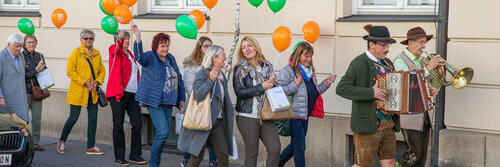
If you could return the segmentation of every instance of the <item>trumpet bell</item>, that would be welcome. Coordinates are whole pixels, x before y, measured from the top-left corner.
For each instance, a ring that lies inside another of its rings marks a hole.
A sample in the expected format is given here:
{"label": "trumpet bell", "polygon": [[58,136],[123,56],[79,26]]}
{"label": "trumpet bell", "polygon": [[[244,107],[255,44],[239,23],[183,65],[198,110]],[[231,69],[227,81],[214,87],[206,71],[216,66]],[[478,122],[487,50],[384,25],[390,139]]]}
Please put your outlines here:
{"label": "trumpet bell", "polygon": [[461,70],[454,75],[452,81],[451,80],[451,85],[453,89],[458,90],[465,88],[471,81],[473,77],[474,73],[473,69],[469,67],[466,67]]}

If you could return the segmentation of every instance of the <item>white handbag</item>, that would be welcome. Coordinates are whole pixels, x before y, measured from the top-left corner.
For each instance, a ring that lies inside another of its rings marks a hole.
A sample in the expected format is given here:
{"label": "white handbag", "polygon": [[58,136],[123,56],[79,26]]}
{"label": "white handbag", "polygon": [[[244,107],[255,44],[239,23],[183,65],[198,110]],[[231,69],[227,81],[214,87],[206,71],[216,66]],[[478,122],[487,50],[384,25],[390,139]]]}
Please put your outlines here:
{"label": "white handbag", "polygon": [[[182,125],[186,128],[192,130],[210,130],[212,127],[211,110],[211,106],[210,108],[211,102],[214,94],[212,91],[212,97],[206,96],[202,101],[198,101],[194,96],[193,91],[190,96],[188,104]],[[215,89],[215,84],[214,87]]]}

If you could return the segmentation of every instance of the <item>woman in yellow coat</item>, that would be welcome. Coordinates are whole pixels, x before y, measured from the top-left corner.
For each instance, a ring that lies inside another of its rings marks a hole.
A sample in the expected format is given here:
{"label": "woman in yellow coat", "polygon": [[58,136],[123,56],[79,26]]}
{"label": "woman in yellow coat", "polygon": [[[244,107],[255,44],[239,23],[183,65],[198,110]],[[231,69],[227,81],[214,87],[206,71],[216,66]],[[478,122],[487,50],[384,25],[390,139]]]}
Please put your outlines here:
{"label": "woman in yellow coat", "polygon": [[[65,153],[65,142],[74,125],[78,119],[82,106],[86,106],[88,112],[87,147],[86,154],[95,155],[102,155],[105,153],[95,146],[95,138],[97,123],[97,115],[98,107],[97,105],[98,97],[95,89],[104,82],[105,70],[100,53],[97,49],[93,48],[93,46],[95,35],[93,31],[89,30],[81,30],[80,37],[81,45],[73,51],[67,60],[67,75],[71,80],[67,96],[67,103],[70,104],[70,115],[65,124],[57,148],[58,153],[63,154]],[[87,59],[91,62],[93,70],[92,71]],[[95,73],[95,80],[92,73],[93,72]]]}

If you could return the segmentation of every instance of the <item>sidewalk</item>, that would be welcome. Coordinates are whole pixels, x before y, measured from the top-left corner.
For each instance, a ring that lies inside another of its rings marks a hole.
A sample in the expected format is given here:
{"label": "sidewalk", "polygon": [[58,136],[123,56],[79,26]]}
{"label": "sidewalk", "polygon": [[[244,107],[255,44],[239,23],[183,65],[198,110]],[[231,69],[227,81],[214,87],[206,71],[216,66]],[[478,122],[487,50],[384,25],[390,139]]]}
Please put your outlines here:
{"label": "sidewalk", "polygon": [[[115,167],[118,165],[114,165],[114,158],[113,147],[109,145],[96,144],[105,154],[100,156],[92,155],[85,155],[86,146],[86,142],[68,140],[66,143],[66,154],[59,154],[56,150],[58,139],[45,137],[41,137],[40,141],[40,145],[47,149],[44,151],[37,151],[33,160],[33,167],[97,167],[95,166],[104,167]],[[182,161],[183,157],[177,150],[164,149],[162,156],[161,166],[170,167],[179,167]],[[142,157],[148,161],[150,153],[149,150],[149,146],[143,146]],[[199,167],[208,167],[208,160],[203,161]],[[131,163],[130,167],[146,167],[149,165],[137,165]],[[241,167],[242,165],[229,164],[232,167]],[[127,149],[125,158],[128,158],[129,149]]]}

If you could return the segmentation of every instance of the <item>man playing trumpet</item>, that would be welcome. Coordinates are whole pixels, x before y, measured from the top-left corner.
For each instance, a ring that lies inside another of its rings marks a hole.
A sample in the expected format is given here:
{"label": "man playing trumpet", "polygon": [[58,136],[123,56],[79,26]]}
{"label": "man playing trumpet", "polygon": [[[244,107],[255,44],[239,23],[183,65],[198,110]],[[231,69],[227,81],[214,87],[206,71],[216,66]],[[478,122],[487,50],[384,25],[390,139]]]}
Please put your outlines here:
{"label": "man playing trumpet", "polygon": [[[422,112],[421,114],[411,115],[401,115],[400,118],[401,126],[403,135],[408,149],[404,154],[402,158],[398,161],[397,166],[408,167],[424,167],[426,163],[428,143],[430,135],[431,125],[428,112]],[[421,69],[425,69],[425,76],[428,77],[431,71],[437,68],[440,73],[444,72],[440,66],[444,66],[444,61],[439,55],[433,56],[427,63],[425,57],[421,56],[425,51],[428,41],[432,39],[433,35],[427,35],[425,31],[420,27],[414,27],[407,32],[407,39],[399,43],[405,45],[409,45],[394,59],[394,65],[395,71],[413,71]],[[430,91],[432,97],[435,98],[439,89],[442,84],[436,79],[430,77],[429,91]],[[404,128],[404,125],[418,125],[417,127],[409,126]],[[418,111],[410,111],[414,113]]]}

